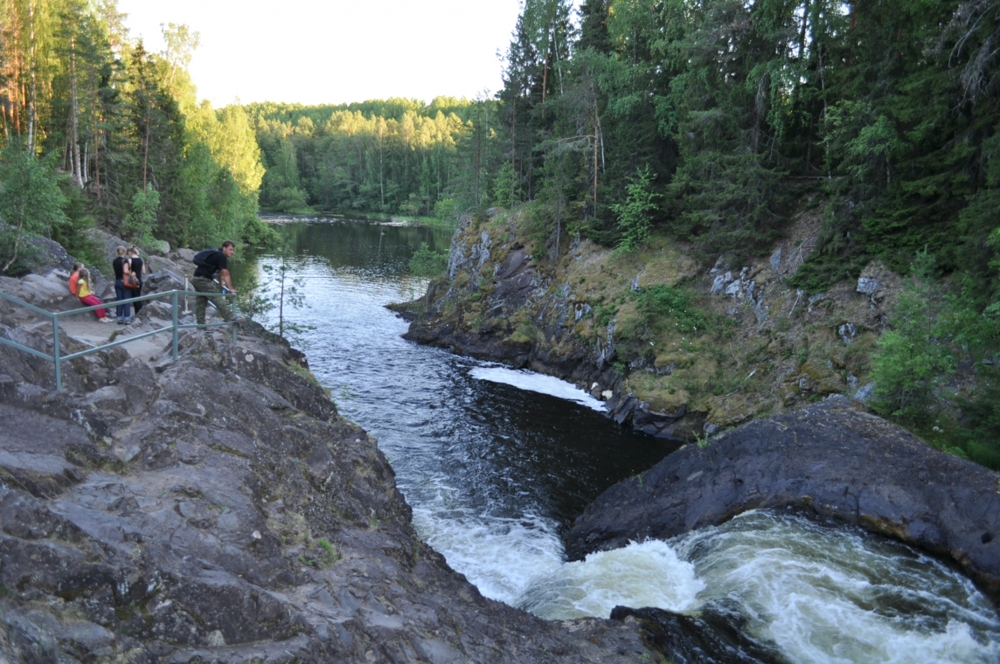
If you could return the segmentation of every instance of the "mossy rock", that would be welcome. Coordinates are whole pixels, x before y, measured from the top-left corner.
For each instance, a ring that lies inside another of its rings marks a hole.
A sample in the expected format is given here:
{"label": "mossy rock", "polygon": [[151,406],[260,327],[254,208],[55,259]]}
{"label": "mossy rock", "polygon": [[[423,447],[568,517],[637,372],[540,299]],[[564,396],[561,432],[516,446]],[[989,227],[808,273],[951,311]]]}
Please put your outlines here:
{"label": "mossy rock", "polygon": [[749,396],[744,394],[739,394],[728,396],[714,396],[708,399],[710,407],[707,421],[723,429],[733,427],[751,419],[756,415],[757,410]]}
{"label": "mossy rock", "polygon": [[623,341],[628,340],[633,341],[641,339],[644,335],[646,326],[644,318],[639,312],[635,302],[631,300],[619,306],[615,315],[615,337]]}
{"label": "mossy rock", "polygon": [[786,407],[794,404],[799,398],[808,397],[822,397],[843,392],[845,385],[841,375],[824,364],[812,360],[802,365],[783,382],[779,390],[782,402]]}
{"label": "mossy rock", "polygon": [[673,376],[658,376],[654,374],[642,372],[637,372],[629,375],[629,388],[635,394],[637,398],[649,404],[650,410],[663,413],[675,413],[688,406],[691,400],[690,392],[678,385],[678,381]]}
{"label": "mossy rock", "polygon": [[654,366],[658,369],[664,369],[672,364],[675,370],[689,367],[693,365],[697,359],[697,355],[691,352],[679,351],[667,352],[657,355],[654,361]]}
{"label": "mossy rock", "polygon": [[673,248],[664,248],[650,256],[638,277],[638,288],[647,288],[660,285],[675,286],[681,282],[696,275],[698,270],[698,262]]}

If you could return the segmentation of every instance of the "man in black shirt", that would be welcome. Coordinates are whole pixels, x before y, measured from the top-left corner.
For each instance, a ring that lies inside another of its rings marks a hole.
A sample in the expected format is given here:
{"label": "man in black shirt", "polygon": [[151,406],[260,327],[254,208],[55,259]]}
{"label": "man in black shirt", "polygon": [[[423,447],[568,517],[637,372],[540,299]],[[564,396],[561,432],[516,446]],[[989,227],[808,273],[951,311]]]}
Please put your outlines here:
{"label": "man in black shirt", "polygon": [[[227,240],[222,243],[220,250],[210,253],[197,268],[191,280],[192,285],[197,292],[210,294],[196,297],[195,312],[197,324],[206,324],[206,309],[209,298],[213,301],[219,313],[226,322],[234,320],[234,315],[226,298],[221,295],[220,284],[228,291],[235,294],[228,269],[228,258],[232,257],[235,252],[235,245],[231,240]],[[218,274],[219,284],[212,280]]]}

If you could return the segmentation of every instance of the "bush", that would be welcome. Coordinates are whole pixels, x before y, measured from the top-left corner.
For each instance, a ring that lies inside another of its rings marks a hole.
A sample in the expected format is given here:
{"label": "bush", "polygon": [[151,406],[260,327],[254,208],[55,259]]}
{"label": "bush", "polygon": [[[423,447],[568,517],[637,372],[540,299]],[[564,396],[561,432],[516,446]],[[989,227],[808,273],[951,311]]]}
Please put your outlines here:
{"label": "bush", "polygon": [[872,378],[876,384],[871,405],[880,413],[909,424],[919,426],[928,423],[938,394],[954,372],[956,361],[950,341],[953,335],[949,324],[954,317],[942,287],[932,281],[933,259],[924,251],[913,264],[913,275],[905,284],[890,321],[892,330],[883,334],[878,342],[878,349],[872,361]]}
{"label": "bush", "polygon": [[67,221],[63,209],[64,199],[52,170],[22,146],[12,141],[0,153],[0,218],[4,223],[0,227],[0,273],[17,274],[24,270],[24,252],[27,238],[47,235]]}
{"label": "bush", "polygon": [[450,220],[455,217],[456,203],[454,199],[449,198],[443,200],[437,201],[434,207],[434,215],[437,219],[444,220]]}
{"label": "bush", "polygon": [[671,321],[678,331],[687,333],[706,329],[707,323],[703,314],[692,305],[690,298],[685,292],[677,288],[665,285],[660,285],[640,290],[637,296],[637,307],[650,327],[665,326]]}
{"label": "bush", "polygon": [[409,263],[409,268],[412,274],[418,276],[434,278],[444,275],[447,268],[448,258],[448,254],[442,251],[440,252],[430,249],[427,243],[421,243],[420,247],[414,254]]}
{"label": "bush", "polygon": [[659,196],[652,191],[653,176],[648,165],[637,170],[635,176],[629,180],[626,190],[626,202],[609,206],[617,217],[621,236],[616,247],[619,252],[630,253],[636,251],[647,243],[651,229],[653,212],[657,209],[656,200]]}
{"label": "bush", "polygon": [[968,425],[961,433],[962,442],[968,457],[974,461],[995,470],[1000,470],[1000,369],[995,365],[982,365],[978,372],[978,390],[974,397],[960,399],[959,403]]}

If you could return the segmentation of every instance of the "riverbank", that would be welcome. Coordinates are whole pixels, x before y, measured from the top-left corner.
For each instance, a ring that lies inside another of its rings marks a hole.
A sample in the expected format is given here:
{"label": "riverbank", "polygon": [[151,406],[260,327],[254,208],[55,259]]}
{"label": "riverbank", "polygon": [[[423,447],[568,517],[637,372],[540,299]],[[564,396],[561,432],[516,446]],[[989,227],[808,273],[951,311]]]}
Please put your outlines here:
{"label": "riverbank", "polygon": [[588,506],[566,535],[568,557],[577,561],[593,551],[611,549],[648,538],[667,539],[700,528],[721,524],[748,510],[794,508],[823,517],[831,517],[907,543],[959,566],[997,603],[1000,592],[1000,474],[963,459],[930,448],[903,429],[857,408],[857,403],[840,395],[801,410],[753,422],[721,435],[702,446],[691,444],[665,458],[651,469],[613,487]]}
{"label": "riverbank", "polygon": [[309,208],[291,211],[284,211],[261,209],[259,214],[270,223],[274,223],[274,218],[287,217],[298,220],[313,220],[332,219],[369,221],[420,226],[427,226],[435,228],[456,229],[459,224],[459,220],[450,218],[446,219],[425,216],[395,215],[368,212],[348,211],[325,211]]}
{"label": "riverbank", "polygon": [[819,222],[809,210],[798,215],[789,234],[766,261],[736,266],[724,255],[712,267],[698,264],[681,244],[659,236],[635,254],[621,254],[575,237],[563,246],[545,244],[531,231],[532,223],[526,209],[509,212],[497,209],[491,217],[466,217],[454,236],[446,278],[433,282],[424,298],[403,307],[415,317],[406,338],[554,375],[578,384],[606,402],[613,418],[651,435],[686,443],[770,414],[789,412],[831,394],[864,395],[870,388],[871,355],[899,290],[899,278],[875,262],[855,281],[842,283],[812,297],[786,284],[813,247]]}
{"label": "riverbank", "polygon": [[[183,332],[177,362],[165,347],[147,360],[117,349],[86,358],[64,368],[65,391],[56,392],[51,364],[0,346],[0,472],[4,478],[0,494],[0,652],[11,661],[262,661],[347,662],[638,661],[646,652],[633,621],[583,620],[553,624],[484,597],[414,533],[410,508],[396,489],[393,472],[374,439],[340,415],[335,404],[311,376],[302,357],[253,326],[242,329],[236,345],[223,333]],[[52,342],[28,311],[0,305],[0,334],[39,349]],[[57,270],[28,278],[46,285],[50,307],[73,307],[73,300],[56,296],[65,276]],[[0,288],[40,302],[22,280],[0,279]],[[61,341],[67,351],[90,342],[68,336]],[[158,308],[149,305],[140,317],[151,323]]]}

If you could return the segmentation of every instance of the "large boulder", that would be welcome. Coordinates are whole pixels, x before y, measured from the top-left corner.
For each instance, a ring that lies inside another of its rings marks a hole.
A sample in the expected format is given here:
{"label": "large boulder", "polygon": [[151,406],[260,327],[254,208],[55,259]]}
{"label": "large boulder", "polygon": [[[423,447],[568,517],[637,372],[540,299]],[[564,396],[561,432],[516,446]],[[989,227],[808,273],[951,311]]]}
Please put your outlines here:
{"label": "large boulder", "polygon": [[698,528],[718,524],[750,509],[796,506],[862,526],[953,560],[995,598],[1000,594],[1000,474],[932,448],[899,427],[856,408],[856,403],[839,395],[801,410],[753,422],[714,438],[704,447],[689,445],[665,458],[651,470],[613,486],[589,505],[567,534],[567,554],[575,561],[596,550],[621,547],[633,539],[667,538]]}

